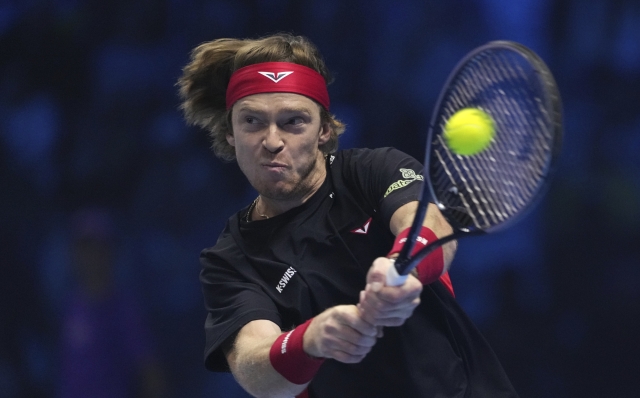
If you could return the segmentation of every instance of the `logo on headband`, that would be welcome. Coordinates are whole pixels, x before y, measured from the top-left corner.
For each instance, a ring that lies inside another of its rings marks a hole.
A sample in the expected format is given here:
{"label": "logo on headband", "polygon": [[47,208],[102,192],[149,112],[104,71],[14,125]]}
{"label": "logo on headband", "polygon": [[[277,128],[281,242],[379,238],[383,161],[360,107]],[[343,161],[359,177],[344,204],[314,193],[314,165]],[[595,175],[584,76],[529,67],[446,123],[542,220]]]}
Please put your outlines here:
{"label": "logo on headband", "polygon": [[285,72],[276,72],[278,73],[270,72],[257,72],[273,81],[275,83],[277,83],[289,75],[293,73],[293,71],[289,71]]}

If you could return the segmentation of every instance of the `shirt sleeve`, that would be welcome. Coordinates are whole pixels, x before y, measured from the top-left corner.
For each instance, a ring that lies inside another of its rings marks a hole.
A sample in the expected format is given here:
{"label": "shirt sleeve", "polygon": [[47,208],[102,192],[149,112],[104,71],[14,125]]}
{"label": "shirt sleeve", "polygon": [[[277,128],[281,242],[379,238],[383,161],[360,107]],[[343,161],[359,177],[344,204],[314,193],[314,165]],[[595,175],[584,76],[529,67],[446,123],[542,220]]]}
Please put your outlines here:
{"label": "shirt sleeve", "polygon": [[345,151],[345,180],[350,180],[360,193],[365,204],[378,212],[387,226],[390,220],[395,211],[403,205],[410,202],[419,200],[424,181],[422,164],[410,156],[394,148],[387,147],[375,149],[362,149]]}
{"label": "shirt sleeve", "polygon": [[221,238],[213,248],[203,250],[200,257],[202,268],[200,279],[202,286],[207,316],[205,323],[205,368],[214,371],[230,371],[225,357],[222,352],[221,347],[225,340],[241,329],[244,325],[254,320],[262,319],[269,320],[279,325],[281,324],[280,316],[274,303],[258,285],[249,281],[231,265],[229,260],[233,253],[229,247],[225,247],[224,241],[232,238],[228,235],[226,239]]}

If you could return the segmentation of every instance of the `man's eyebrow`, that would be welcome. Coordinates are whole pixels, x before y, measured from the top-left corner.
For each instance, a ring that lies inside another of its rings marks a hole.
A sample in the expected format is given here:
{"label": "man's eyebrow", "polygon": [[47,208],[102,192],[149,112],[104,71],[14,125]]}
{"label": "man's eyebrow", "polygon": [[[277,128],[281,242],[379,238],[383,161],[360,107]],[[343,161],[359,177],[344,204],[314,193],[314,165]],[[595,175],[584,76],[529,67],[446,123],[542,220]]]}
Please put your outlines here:
{"label": "man's eyebrow", "polygon": [[287,112],[292,113],[297,112],[310,114],[312,113],[310,109],[308,107],[304,107],[303,106],[299,107],[286,107],[281,109],[282,112]]}
{"label": "man's eyebrow", "polygon": [[254,108],[247,106],[242,106],[239,110],[238,108],[238,113],[242,112],[259,113],[265,113],[265,111]]}

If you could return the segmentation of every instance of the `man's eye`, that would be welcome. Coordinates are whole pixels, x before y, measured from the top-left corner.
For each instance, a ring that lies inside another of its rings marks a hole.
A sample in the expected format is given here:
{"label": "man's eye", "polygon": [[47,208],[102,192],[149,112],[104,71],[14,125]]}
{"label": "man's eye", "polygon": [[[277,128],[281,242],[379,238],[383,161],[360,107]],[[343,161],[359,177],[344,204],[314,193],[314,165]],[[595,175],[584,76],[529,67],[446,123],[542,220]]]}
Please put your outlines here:
{"label": "man's eye", "polygon": [[249,116],[245,118],[245,122],[249,124],[252,124],[257,123],[257,119],[253,117]]}
{"label": "man's eye", "polygon": [[303,123],[304,121],[305,120],[301,117],[295,117],[290,119],[289,120],[289,124],[294,125],[299,125]]}

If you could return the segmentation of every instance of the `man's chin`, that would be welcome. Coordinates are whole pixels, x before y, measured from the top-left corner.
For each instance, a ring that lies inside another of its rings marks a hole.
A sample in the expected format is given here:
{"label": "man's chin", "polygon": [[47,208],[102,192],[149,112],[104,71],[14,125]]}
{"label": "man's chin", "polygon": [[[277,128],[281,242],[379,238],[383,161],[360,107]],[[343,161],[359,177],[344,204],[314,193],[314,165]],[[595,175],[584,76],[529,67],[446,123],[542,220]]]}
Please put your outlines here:
{"label": "man's chin", "polygon": [[286,189],[275,189],[272,187],[266,189],[260,190],[258,188],[258,193],[265,198],[272,200],[285,201],[289,201],[297,199],[298,196],[294,190],[290,188]]}

